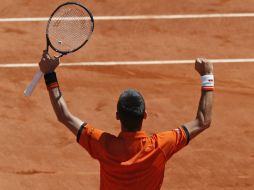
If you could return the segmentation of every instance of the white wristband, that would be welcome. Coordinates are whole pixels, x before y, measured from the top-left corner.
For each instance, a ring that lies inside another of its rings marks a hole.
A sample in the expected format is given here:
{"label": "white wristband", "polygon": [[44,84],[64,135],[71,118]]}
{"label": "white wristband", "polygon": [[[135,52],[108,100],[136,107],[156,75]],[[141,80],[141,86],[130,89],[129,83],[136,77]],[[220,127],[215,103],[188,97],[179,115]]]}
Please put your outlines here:
{"label": "white wristband", "polygon": [[201,76],[201,85],[202,85],[201,89],[204,91],[213,91],[214,89],[214,75],[203,75],[205,76]]}
{"label": "white wristband", "polygon": [[204,87],[214,87],[214,75],[205,75],[201,76],[201,86]]}

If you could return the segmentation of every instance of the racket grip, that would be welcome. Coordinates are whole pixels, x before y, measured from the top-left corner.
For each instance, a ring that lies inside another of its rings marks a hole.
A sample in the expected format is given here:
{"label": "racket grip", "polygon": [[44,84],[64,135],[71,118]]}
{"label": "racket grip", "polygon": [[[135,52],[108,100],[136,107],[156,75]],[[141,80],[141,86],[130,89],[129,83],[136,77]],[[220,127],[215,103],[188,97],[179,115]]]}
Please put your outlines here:
{"label": "racket grip", "polygon": [[43,75],[43,74],[39,69],[34,76],[31,82],[24,91],[24,95],[27,96],[31,96],[34,90],[37,85],[37,84]]}

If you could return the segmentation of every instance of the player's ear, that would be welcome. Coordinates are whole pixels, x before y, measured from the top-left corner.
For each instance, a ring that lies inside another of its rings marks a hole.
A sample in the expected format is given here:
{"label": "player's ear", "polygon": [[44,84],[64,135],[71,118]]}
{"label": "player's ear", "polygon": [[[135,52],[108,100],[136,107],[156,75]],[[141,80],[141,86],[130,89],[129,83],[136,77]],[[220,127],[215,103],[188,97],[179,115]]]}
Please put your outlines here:
{"label": "player's ear", "polygon": [[120,120],[119,114],[120,113],[116,112],[116,120]]}
{"label": "player's ear", "polygon": [[145,110],[143,119],[146,119],[147,117],[147,112]]}

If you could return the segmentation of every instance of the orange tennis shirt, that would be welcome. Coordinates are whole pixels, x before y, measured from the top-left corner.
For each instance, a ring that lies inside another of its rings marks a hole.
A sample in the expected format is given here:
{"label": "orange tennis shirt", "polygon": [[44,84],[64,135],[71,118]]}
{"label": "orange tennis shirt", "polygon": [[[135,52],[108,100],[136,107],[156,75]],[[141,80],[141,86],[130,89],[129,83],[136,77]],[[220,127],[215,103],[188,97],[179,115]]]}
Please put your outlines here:
{"label": "orange tennis shirt", "polygon": [[81,146],[85,148],[93,158],[97,159],[100,163],[100,190],[159,190],[162,184],[164,176],[165,165],[168,159],[175,153],[189,143],[189,133],[185,127],[181,127],[170,131],[162,132],[149,136],[144,131],[132,132],[122,132],[117,136],[98,130],[87,124],[86,126],[81,126],[77,136],[77,140]]}

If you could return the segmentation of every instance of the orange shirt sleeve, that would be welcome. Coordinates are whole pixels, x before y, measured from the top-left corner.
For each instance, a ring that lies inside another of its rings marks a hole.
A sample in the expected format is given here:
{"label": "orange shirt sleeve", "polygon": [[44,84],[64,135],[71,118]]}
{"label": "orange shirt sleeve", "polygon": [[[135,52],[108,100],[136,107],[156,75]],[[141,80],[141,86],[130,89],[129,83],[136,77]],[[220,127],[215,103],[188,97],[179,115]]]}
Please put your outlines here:
{"label": "orange shirt sleeve", "polygon": [[165,155],[165,156],[167,160],[175,153],[188,144],[190,136],[188,131],[184,126],[170,131],[162,132],[157,134],[158,145]]}
{"label": "orange shirt sleeve", "polygon": [[98,129],[92,127],[91,125],[87,124],[83,124],[80,128],[77,135],[77,141],[82,147],[86,149],[91,156],[96,159],[101,159],[103,156],[104,150],[103,145],[103,141],[107,140],[105,138],[107,135],[108,134]]}

